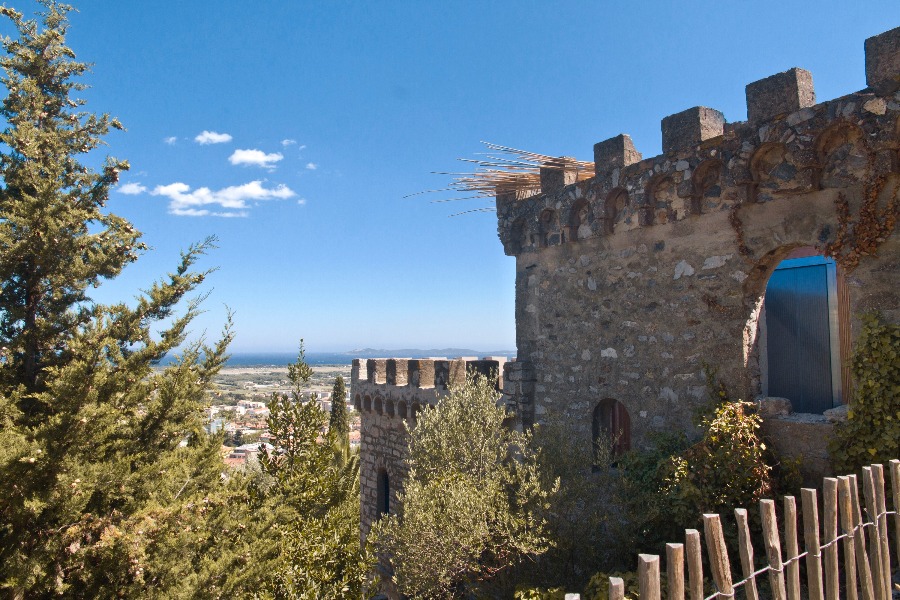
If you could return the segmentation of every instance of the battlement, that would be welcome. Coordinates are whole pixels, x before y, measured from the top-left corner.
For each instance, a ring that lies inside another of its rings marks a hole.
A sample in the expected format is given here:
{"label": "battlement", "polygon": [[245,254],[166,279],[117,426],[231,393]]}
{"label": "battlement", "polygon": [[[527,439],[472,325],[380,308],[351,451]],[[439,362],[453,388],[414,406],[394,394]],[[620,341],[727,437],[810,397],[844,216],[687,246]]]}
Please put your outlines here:
{"label": "battlement", "polygon": [[464,357],[455,359],[432,358],[426,359],[353,359],[351,373],[351,388],[356,409],[363,412],[374,412],[402,418],[412,418],[414,413],[411,407],[435,403],[438,397],[445,394],[451,387],[464,384],[467,374],[475,373],[490,377],[498,377],[498,390],[504,390],[504,367],[507,361],[506,357],[490,357],[482,359]]}
{"label": "battlement", "polygon": [[744,204],[765,202],[784,196],[864,184],[880,176],[900,171],[900,27],[865,40],[866,89],[817,105],[811,72],[796,67],[746,85],[747,121],[727,124],[722,113],[712,108],[698,106],[667,116],[661,120],[663,154],[645,160],[625,133],[594,145],[595,177],[580,181],[560,166],[541,169],[541,193],[519,200],[512,194],[497,193],[498,233],[507,255],[517,255],[585,239],[617,235],[624,231],[673,223]]}

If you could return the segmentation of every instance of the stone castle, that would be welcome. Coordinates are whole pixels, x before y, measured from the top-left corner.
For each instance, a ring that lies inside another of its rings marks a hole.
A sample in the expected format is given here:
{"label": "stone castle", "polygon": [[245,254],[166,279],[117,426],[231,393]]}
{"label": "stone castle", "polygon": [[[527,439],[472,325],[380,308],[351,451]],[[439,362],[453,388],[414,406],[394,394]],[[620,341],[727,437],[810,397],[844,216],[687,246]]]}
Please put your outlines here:
{"label": "stone castle", "polygon": [[414,424],[416,412],[445,394],[448,386],[464,380],[466,370],[500,373],[499,388],[519,427],[561,418],[589,453],[601,432],[616,432],[616,452],[644,446],[653,430],[691,430],[694,409],[708,401],[704,367],[711,364],[733,395],[752,400],[778,396],[790,401],[769,401],[765,429],[779,453],[801,456],[808,475],[828,470],[824,441],[831,426],[826,414],[843,405],[851,390],[850,353],[861,312],[877,309],[886,321],[900,323],[900,240],[895,225],[900,209],[900,27],[864,41],[867,89],[817,104],[810,72],[797,68],[746,85],[748,121],[729,123],[713,108],[696,107],[662,118],[662,155],[644,159],[625,134],[594,145],[594,176],[583,179],[564,160],[540,169],[540,192],[527,197],[517,189],[496,189],[498,233],[506,254],[515,257],[517,360],[356,360],[353,364],[351,396],[361,414],[362,536],[382,513],[395,510],[405,471],[406,423]]}

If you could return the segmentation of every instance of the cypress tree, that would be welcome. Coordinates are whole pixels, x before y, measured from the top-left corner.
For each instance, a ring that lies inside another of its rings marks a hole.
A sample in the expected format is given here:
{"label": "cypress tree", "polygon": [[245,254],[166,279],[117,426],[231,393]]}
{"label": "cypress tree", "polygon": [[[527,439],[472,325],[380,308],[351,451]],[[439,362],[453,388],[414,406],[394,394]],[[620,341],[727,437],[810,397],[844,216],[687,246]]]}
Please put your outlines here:
{"label": "cypress tree", "polygon": [[[217,543],[208,524],[213,520],[219,533],[230,530],[225,507],[211,520],[211,511],[229,504],[213,493],[242,494],[221,484],[220,439],[204,435],[201,407],[213,376],[225,361],[230,326],[217,342],[183,344],[199,300],[189,300],[185,310],[176,307],[202,283],[207,273],[191,268],[215,240],[209,239],[186,250],[174,272],[154,283],[131,304],[100,305],[90,300],[88,290],[117,275],[144,250],[140,235],[128,221],[105,210],[109,192],[129,163],[109,158],[97,172],[85,164],[85,155],[98,147],[111,128],[123,129],[117,119],[80,110],[85,101],[72,95],[86,87],[78,80],[88,69],[65,44],[69,6],[44,0],[40,22],[26,19],[12,8],[0,7],[18,31],[18,39],[3,38],[2,82],[8,92],[0,107],[4,128],[0,136],[0,348],[0,590],[11,590],[14,596],[110,597],[119,594],[176,597],[166,586],[196,586],[202,556]],[[182,345],[181,358],[162,371],[152,368],[164,355]]]}
{"label": "cypress tree", "polygon": [[338,375],[334,383],[332,392],[330,418],[329,423],[329,430],[333,432],[335,436],[345,447],[349,447],[349,423],[346,406],[346,389],[344,380],[342,376]]}

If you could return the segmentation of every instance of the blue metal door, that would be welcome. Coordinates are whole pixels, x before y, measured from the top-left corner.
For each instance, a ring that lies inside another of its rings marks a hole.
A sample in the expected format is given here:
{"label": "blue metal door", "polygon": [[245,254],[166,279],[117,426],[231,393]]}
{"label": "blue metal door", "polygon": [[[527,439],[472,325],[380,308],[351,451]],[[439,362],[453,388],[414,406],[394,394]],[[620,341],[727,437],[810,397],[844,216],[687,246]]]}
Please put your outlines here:
{"label": "blue metal door", "polygon": [[836,350],[836,320],[831,312],[836,314],[835,269],[834,261],[820,256],[785,260],[775,270],[768,283],[765,299],[766,336],[768,375],[768,395],[791,399],[794,412],[819,413],[836,405],[834,373],[840,370],[832,367],[833,355]]}

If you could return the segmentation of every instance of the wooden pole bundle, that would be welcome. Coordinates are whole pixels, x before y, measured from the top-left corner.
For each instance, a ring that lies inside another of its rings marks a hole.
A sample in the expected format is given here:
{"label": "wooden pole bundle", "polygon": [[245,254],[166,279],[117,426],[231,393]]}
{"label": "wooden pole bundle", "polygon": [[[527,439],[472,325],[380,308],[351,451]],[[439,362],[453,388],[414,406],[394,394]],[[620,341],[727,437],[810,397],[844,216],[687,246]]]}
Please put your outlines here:
{"label": "wooden pole bundle", "polygon": [[476,166],[472,172],[435,172],[435,174],[444,175],[452,177],[450,184],[445,188],[415,193],[408,196],[440,192],[456,192],[468,194],[464,197],[455,197],[437,200],[439,202],[468,199],[490,198],[503,194],[512,194],[517,199],[522,199],[541,193],[540,170],[546,168],[566,170],[575,174],[575,181],[583,181],[595,176],[594,162],[581,161],[570,157],[556,157],[513,148],[487,142],[481,142],[492,152],[481,158],[460,158],[459,161]]}

